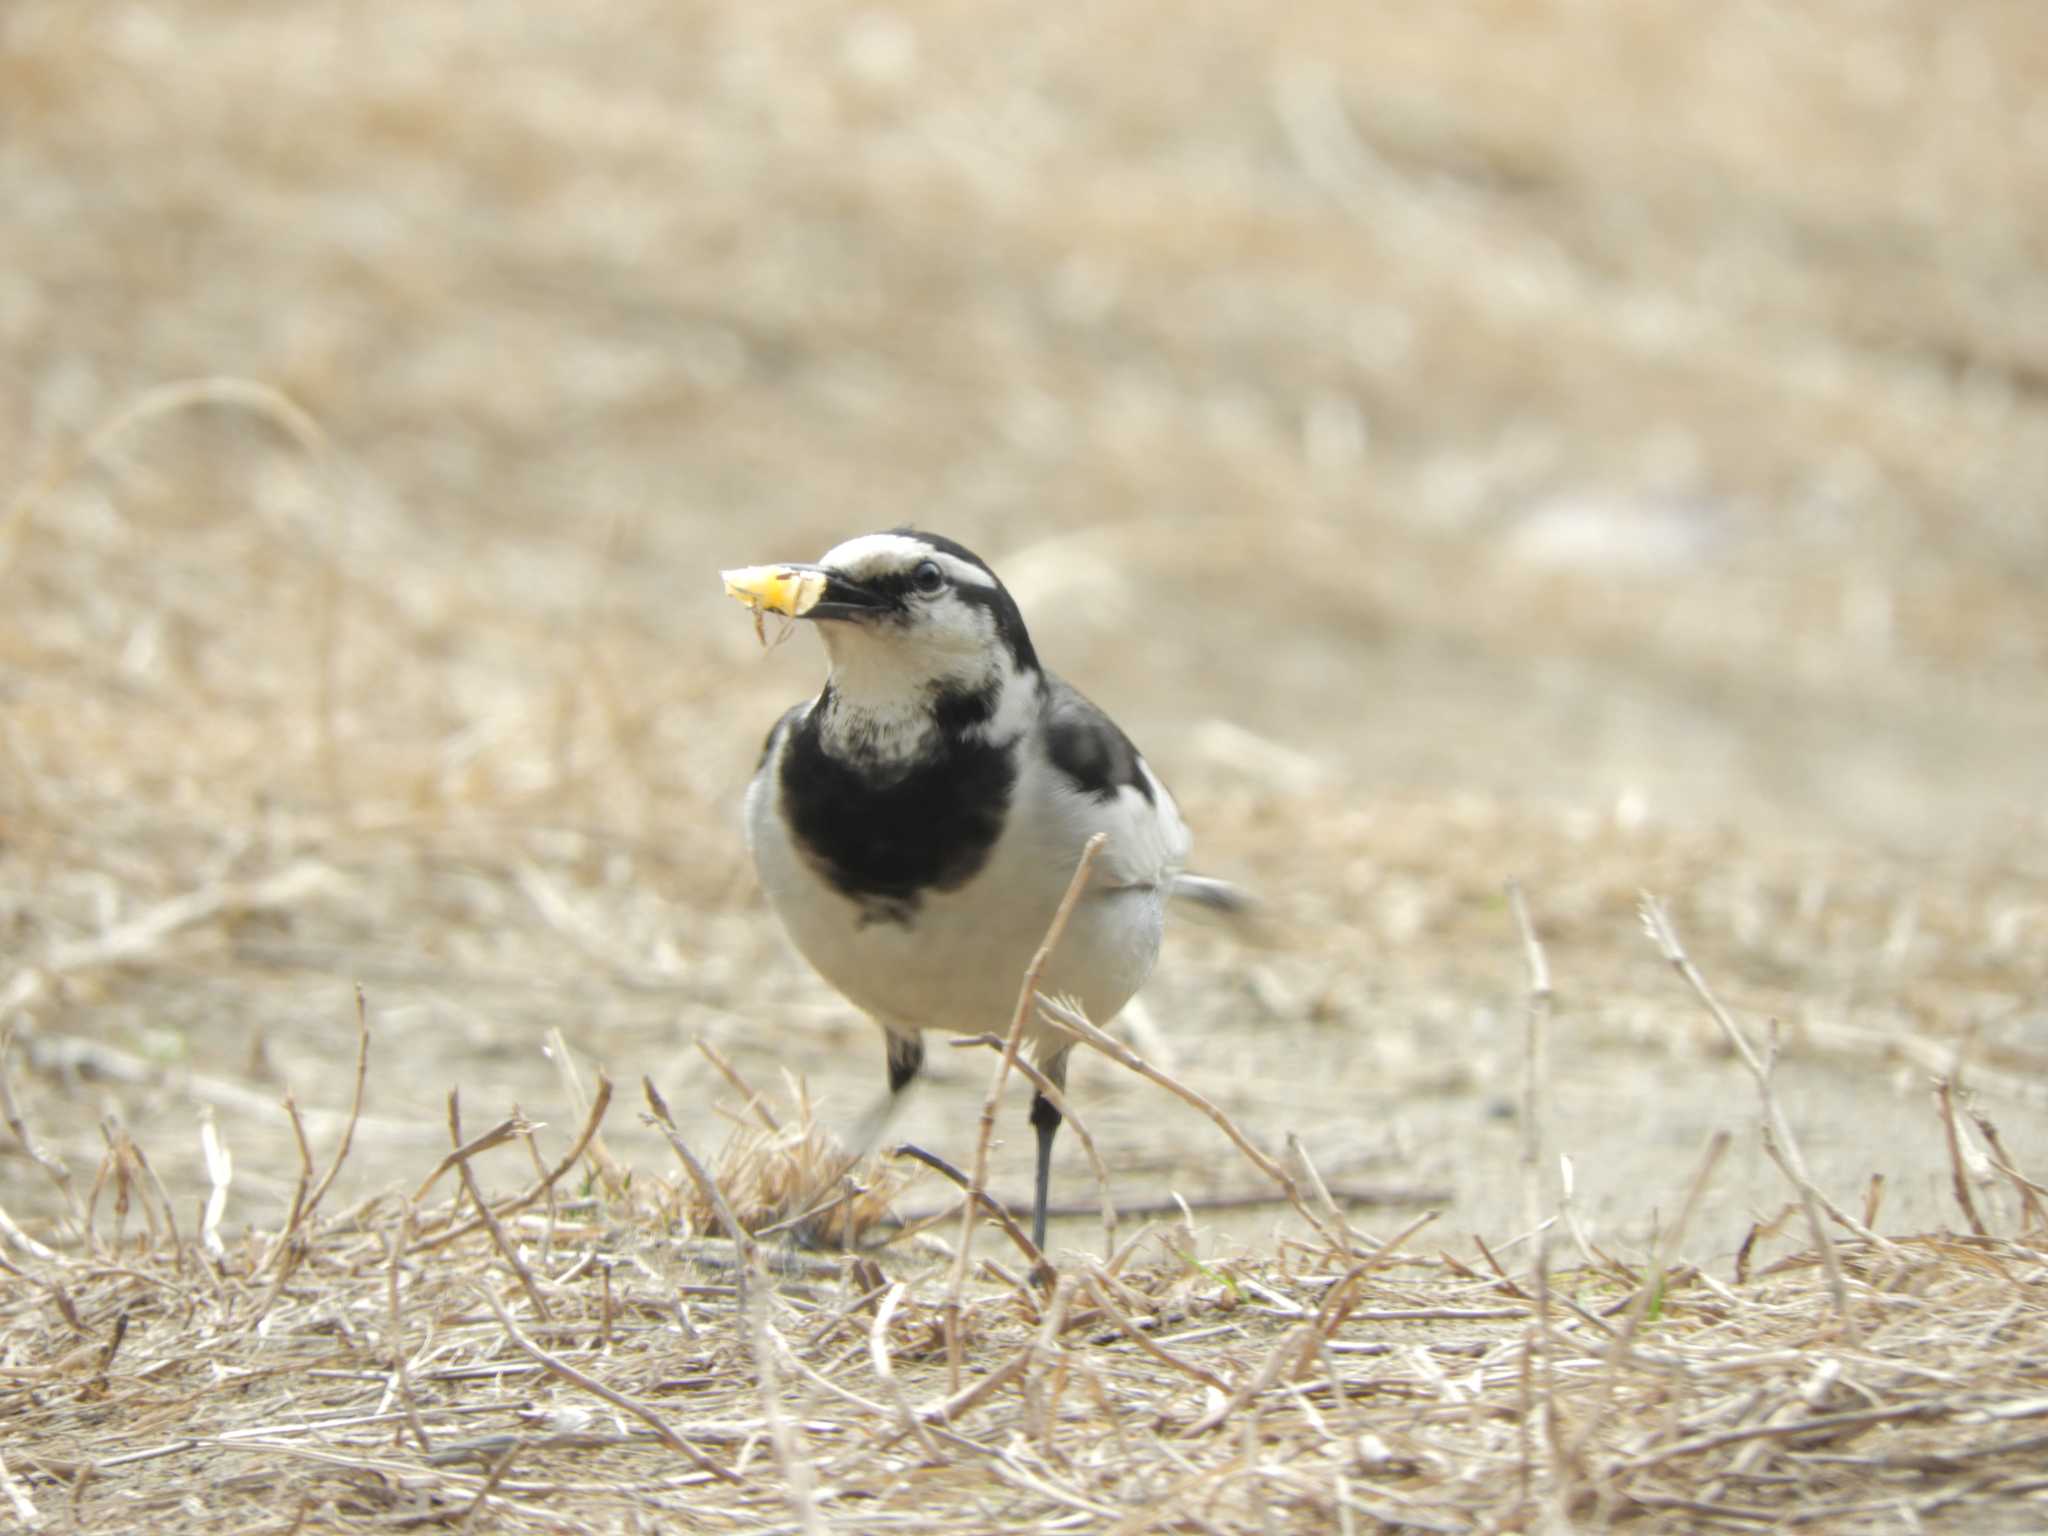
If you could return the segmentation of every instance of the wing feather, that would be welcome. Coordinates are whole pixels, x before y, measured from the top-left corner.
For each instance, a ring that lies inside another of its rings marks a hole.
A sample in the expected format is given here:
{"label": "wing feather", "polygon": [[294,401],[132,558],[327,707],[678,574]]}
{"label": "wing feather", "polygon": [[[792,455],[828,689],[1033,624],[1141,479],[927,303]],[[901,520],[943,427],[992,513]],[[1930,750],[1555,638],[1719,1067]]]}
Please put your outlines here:
{"label": "wing feather", "polygon": [[1099,865],[1103,885],[1169,888],[1187,859],[1192,840],[1173,798],[1124,732],[1108,716],[1071,685],[1047,675],[1043,734],[1056,793],[1073,802],[1071,817],[1077,825],[1111,833]]}

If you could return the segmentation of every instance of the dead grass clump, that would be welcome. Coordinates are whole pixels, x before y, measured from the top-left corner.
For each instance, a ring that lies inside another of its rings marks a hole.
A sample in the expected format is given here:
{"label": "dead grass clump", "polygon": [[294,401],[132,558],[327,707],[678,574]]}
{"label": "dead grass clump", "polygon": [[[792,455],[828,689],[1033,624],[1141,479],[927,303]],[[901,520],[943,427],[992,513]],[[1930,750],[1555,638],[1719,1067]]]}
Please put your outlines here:
{"label": "dead grass clump", "polygon": [[[1462,1259],[1417,1243],[1428,1217],[1387,1239],[1356,1231],[1303,1158],[1291,1174],[1211,1105],[1216,1122],[1307,1221],[1266,1251],[1204,1260],[1185,1219],[1094,1256],[1058,1253],[1036,1274],[894,1244],[831,1258],[799,1255],[773,1234],[843,1171],[801,1088],[772,1106],[710,1052],[746,1097],[726,1146],[705,1166],[649,1086],[648,1105],[687,1168],[673,1181],[630,1173],[604,1149],[611,1086],[601,1077],[563,1146],[519,1113],[469,1132],[451,1094],[448,1151],[408,1196],[386,1193],[339,1212],[324,1203],[352,1141],[372,1039],[362,1015],[356,1098],[330,1153],[301,1130],[301,1178],[281,1229],[220,1232],[233,1152],[217,1125],[207,1137],[215,1190],[197,1230],[176,1221],[140,1147],[111,1125],[93,1196],[36,1235],[0,1221],[0,1408],[8,1422],[0,1489],[24,1529],[297,1530],[373,1522],[608,1531],[676,1521],[695,1529],[985,1529],[1471,1531],[1630,1525],[1647,1531],[2021,1529],[2048,1498],[2048,1226],[2041,1188],[2012,1166],[1994,1126],[1938,1092],[1969,1232],[1885,1238],[1810,1188],[1763,1055],[1752,1067],[1796,1202],[1753,1234],[1725,1277],[1678,1258],[1690,1212],[1720,1159],[1717,1136],[1654,1257],[1632,1261],[1587,1241],[1563,1209],[1579,1258],[1554,1266],[1536,1125],[1526,1170],[1536,1231]],[[870,1239],[902,1174],[894,1169],[840,1200],[845,1225],[815,1224],[835,1241]],[[1079,1038],[1192,1103],[1173,1077],[1074,1019]],[[1804,1208],[1813,1242],[1771,1263],[1756,1258],[1771,1231]],[[9,1089],[8,1127],[54,1182],[66,1179]],[[1548,963],[1519,896],[1537,1015],[1549,1013]],[[1710,1001],[1668,923],[1651,907],[1656,942]],[[1541,1050],[1530,1056],[1532,1116],[1542,1116]],[[507,1157],[533,1170],[500,1192]]]}
{"label": "dead grass clump", "polygon": [[[857,1157],[814,1116],[808,1094],[794,1087],[798,1113],[789,1123],[741,1121],[733,1125],[710,1170],[739,1228],[760,1236],[789,1231],[811,1246],[830,1250],[851,1249],[888,1220],[893,1202],[909,1180],[901,1167],[881,1157]],[[698,1233],[719,1233],[722,1225],[706,1191],[692,1183],[684,1187],[681,1210],[685,1220]]]}
{"label": "dead grass clump", "polygon": [[1847,1343],[1820,1263],[1803,1253],[1739,1281],[1596,1258],[1552,1276],[1548,1320],[1521,1280],[1442,1257],[1389,1253],[1362,1261],[1313,1241],[1234,1261],[1195,1262],[1173,1240],[1134,1243],[1108,1260],[1068,1259],[1047,1292],[984,1264],[957,1314],[965,1369],[948,1367],[945,1267],[899,1253],[882,1280],[850,1258],[747,1287],[643,1203],[621,1212],[585,1198],[545,1209],[492,1195],[493,1214],[531,1282],[458,1197],[418,1208],[388,1197],[308,1224],[291,1245],[251,1233],[211,1258],[167,1229],[10,1260],[0,1281],[5,1327],[6,1491],[25,1528],[287,1529],[366,1520],[445,1523],[481,1518],[589,1532],[667,1518],[715,1529],[759,1524],[942,1531],[1060,1522],[1110,1529],[1264,1530],[1269,1520],[1350,1529],[1492,1530],[1630,1520],[1645,1529],[1881,1529],[2016,1516],[2048,1485],[2038,1472],[2048,1406],[2048,1255],[2029,1237],[1923,1237],[1839,1247],[1862,1338]]}

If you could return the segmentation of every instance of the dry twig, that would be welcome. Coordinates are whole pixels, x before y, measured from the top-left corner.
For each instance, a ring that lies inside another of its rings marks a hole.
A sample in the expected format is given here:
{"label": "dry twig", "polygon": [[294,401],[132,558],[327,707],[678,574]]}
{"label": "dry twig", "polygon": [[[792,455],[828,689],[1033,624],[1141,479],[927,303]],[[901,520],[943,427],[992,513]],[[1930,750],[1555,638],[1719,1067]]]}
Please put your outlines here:
{"label": "dry twig", "polygon": [[525,1128],[523,1121],[506,1121],[471,1146],[462,1144],[459,1090],[451,1089],[447,1099],[447,1120],[450,1137],[456,1148],[450,1155],[461,1181],[501,1257],[513,1271],[536,1313],[544,1321],[551,1320],[551,1311],[518,1247],[511,1242],[476,1180],[470,1159],[482,1150],[516,1139]]}
{"label": "dry twig", "polygon": [[1943,1077],[1936,1079],[1933,1085],[1934,1100],[1941,1119],[1950,1162],[1951,1190],[1972,1232],[1980,1237],[1988,1235],[1988,1230],[1978,1212],[1970,1188],[1970,1175],[1963,1140],[1964,1134],[1959,1126],[1950,1079]]}
{"label": "dry twig", "polygon": [[[1026,968],[1004,1045],[983,1101],[974,1160],[950,1277],[946,1307],[948,1347],[953,1381],[957,1387],[960,1367],[960,1296],[969,1269],[976,1207],[985,1200],[989,1151],[1002,1087],[1015,1064],[1038,991],[1038,983],[1087,884],[1092,867],[1108,837],[1098,832],[1087,841],[1041,945]],[[1043,1254],[1035,1254],[1035,1265],[1045,1273]]]}
{"label": "dry twig", "polygon": [[1771,1082],[1771,1065],[1757,1053],[1742,1030],[1721,1005],[1682,946],[1660,903],[1646,894],[1641,897],[1640,910],[1644,926],[1662,954],[1701,1001],[1752,1076],[1760,1098],[1764,1120],[1763,1146],[1796,1190],[1829,1280],[1841,1327],[1851,1343],[1860,1335],[1851,1306],[1839,1258],[1821,1213],[1823,1209],[1842,1225],[1882,1250],[1891,1246],[1828,1201],[1811,1177]]}
{"label": "dry twig", "polygon": [[4,1035],[0,1037],[0,1112],[4,1112],[6,1124],[25,1154],[41,1169],[62,1196],[69,1219],[75,1229],[83,1233],[86,1225],[68,1170],[60,1159],[41,1146],[32,1133],[15,1097],[12,1080],[12,1063],[16,1033],[14,1024],[10,1022]]}
{"label": "dry twig", "polygon": [[662,1417],[646,1405],[579,1370],[541,1348],[519,1328],[490,1289],[481,1287],[477,1293],[496,1317],[507,1339],[550,1373],[648,1423],[662,1443],[688,1458],[698,1469],[726,1483],[741,1484],[745,1480],[709,1458],[694,1445],[674,1431]]}
{"label": "dry twig", "polygon": [[[496,1206],[498,1219],[508,1218],[538,1202],[589,1152],[594,1154],[600,1127],[607,1112],[612,1097],[612,1083],[600,1073],[597,1090],[580,1131],[568,1152],[532,1188]],[[417,1241],[412,1251],[419,1254],[454,1242],[486,1226],[481,1214],[466,1222]],[[502,1123],[463,1151],[465,1156],[510,1139],[525,1122],[518,1118]],[[411,1199],[415,1204],[452,1164],[453,1154],[443,1160]]]}
{"label": "dry twig", "polygon": [[1322,1216],[1304,1201],[1299,1185],[1280,1163],[1258,1148],[1218,1105],[1136,1054],[1065,1003],[1041,997],[1039,1003],[1040,1016],[1111,1058],[1129,1070],[1168,1090],[1209,1118],[1259,1171],[1276,1184],[1289,1204],[1336,1249],[1346,1247],[1342,1234],[1332,1229]]}
{"label": "dry twig", "polygon": [[[1090,1163],[1098,1185],[1099,1210],[1104,1224],[1106,1252],[1115,1249],[1119,1215],[1110,1191],[1108,1170],[1084,1121],[1070,1105],[1063,1090],[1052,1082],[1039,1068],[1019,1055],[1011,1063],[1013,1069],[1022,1075],[1061,1112],[1064,1126],[1072,1131],[1079,1140]],[[948,1043],[957,1048],[987,1047],[1001,1053],[1006,1042],[992,1033],[954,1038]],[[1048,1218],[1056,1208],[1048,1207]]]}
{"label": "dry twig", "polygon": [[1520,882],[1510,880],[1506,888],[1511,911],[1522,941],[1528,980],[1525,1009],[1521,1165],[1524,1225],[1533,1243],[1531,1278],[1536,1317],[1521,1376],[1522,1412],[1519,1429],[1524,1500],[1532,1496],[1533,1438],[1540,1413],[1544,1441],[1552,1457],[1553,1499],[1546,1518],[1561,1529],[1580,1470],[1579,1460],[1568,1453],[1561,1432],[1554,1363],[1557,1351],[1551,1293],[1552,1220],[1545,1215],[1542,1184],[1550,1094],[1548,1039],[1554,997],[1546,953],[1533,923]]}

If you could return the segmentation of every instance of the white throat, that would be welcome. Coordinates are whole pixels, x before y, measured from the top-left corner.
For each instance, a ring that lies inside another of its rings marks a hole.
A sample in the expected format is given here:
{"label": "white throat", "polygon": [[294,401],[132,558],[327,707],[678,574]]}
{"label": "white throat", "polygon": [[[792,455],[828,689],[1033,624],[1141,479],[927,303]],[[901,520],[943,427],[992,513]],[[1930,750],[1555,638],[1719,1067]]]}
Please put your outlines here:
{"label": "white throat", "polygon": [[948,655],[865,633],[856,628],[830,625],[820,628],[830,659],[830,706],[819,722],[824,747],[833,756],[882,766],[907,762],[936,749],[942,727],[933,706],[944,694],[995,690],[994,711],[985,723],[969,728],[976,740],[1009,740],[1022,731],[1038,696],[1035,677],[1018,674],[1003,650]]}

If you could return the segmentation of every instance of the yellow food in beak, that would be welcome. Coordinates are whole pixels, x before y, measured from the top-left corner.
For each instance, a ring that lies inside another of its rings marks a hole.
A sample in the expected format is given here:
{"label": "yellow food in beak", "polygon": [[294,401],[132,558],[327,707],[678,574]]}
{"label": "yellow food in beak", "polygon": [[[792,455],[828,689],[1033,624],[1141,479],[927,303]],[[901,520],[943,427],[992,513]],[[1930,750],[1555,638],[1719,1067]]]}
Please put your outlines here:
{"label": "yellow food in beak", "polygon": [[825,572],[814,570],[802,570],[780,565],[766,565],[722,571],[721,575],[727,595],[746,604],[758,615],[765,610],[792,618],[801,617],[821,600],[829,580]]}

